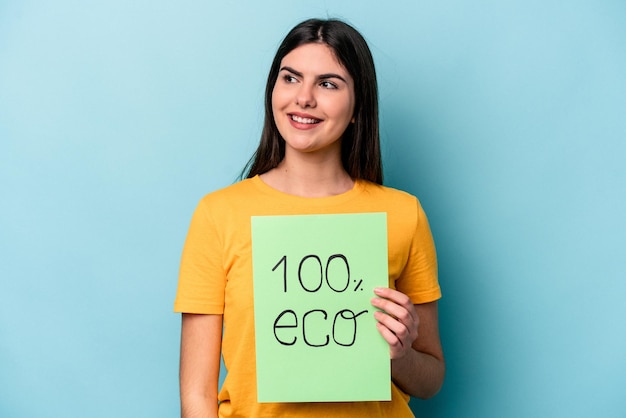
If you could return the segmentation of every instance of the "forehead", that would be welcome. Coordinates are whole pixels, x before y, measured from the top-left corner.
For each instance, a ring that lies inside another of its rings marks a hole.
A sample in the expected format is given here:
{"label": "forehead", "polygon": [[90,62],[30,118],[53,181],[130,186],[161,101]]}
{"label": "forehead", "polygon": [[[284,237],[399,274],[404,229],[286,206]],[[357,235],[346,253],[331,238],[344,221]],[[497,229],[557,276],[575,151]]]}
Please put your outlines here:
{"label": "forehead", "polygon": [[323,43],[308,43],[297,47],[284,56],[281,62],[281,68],[287,66],[302,72],[307,72],[321,74],[331,72],[350,77],[345,67],[340,62],[336,56],[335,52],[327,45]]}

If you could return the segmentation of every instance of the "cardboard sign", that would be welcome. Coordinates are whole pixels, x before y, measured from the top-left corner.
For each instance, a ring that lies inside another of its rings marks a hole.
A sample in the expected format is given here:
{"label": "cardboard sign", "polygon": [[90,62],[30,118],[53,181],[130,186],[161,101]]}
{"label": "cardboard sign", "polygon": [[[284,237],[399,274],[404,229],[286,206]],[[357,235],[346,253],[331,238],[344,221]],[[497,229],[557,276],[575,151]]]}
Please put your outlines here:
{"label": "cardboard sign", "polygon": [[389,347],[377,330],[371,303],[374,287],[388,287],[388,258],[386,213],[361,213],[357,214],[275,216],[252,217],[252,236],[257,385],[259,402],[316,402],[390,400],[390,368]]}

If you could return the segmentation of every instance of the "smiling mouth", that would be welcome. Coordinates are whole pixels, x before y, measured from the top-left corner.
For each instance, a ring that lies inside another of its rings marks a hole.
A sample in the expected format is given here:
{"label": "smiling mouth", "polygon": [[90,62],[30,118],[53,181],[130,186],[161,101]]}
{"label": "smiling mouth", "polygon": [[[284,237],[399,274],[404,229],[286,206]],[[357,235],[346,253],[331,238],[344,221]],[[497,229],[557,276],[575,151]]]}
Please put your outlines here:
{"label": "smiling mouth", "polygon": [[294,115],[289,115],[292,121],[303,124],[317,124],[321,122],[322,121],[318,119],[301,117]]}

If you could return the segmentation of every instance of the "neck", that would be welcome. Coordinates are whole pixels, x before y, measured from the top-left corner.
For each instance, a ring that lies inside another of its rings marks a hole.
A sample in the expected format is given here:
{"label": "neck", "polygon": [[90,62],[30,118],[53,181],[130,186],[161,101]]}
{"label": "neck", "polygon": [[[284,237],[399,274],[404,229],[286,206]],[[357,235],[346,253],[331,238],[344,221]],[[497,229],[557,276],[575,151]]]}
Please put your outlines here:
{"label": "neck", "polygon": [[284,159],[277,167],[260,176],[263,181],[270,186],[284,193],[305,197],[327,197],[344,193],[354,188],[354,181],[344,169],[339,156],[328,158],[320,158],[316,156],[290,155],[286,154]]}

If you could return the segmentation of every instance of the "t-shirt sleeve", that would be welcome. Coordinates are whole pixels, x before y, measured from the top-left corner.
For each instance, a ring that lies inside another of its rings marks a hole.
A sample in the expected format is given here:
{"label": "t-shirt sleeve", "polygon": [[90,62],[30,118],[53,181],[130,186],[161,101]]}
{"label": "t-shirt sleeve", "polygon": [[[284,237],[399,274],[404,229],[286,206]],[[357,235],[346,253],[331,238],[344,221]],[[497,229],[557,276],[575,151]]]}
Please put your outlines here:
{"label": "t-shirt sleeve", "polygon": [[226,279],[223,264],[223,247],[220,236],[205,198],[198,205],[193,215],[182,253],[177,292],[174,304],[174,311],[178,312],[204,314],[222,314],[224,310],[224,294]]}
{"label": "t-shirt sleeve", "polygon": [[412,238],[408,260],[406,265],[396,283],[396,288],[410,297],[414,304],[426,303],[434,301],[441,298],[441,291],[438,279],[438,271],[436,251],[428,220],[424,211],[420,203],[416,199],[417,211],[415,232]]}

